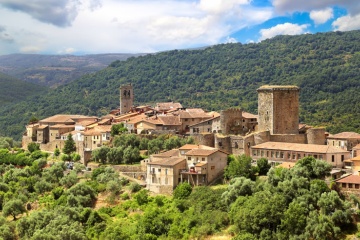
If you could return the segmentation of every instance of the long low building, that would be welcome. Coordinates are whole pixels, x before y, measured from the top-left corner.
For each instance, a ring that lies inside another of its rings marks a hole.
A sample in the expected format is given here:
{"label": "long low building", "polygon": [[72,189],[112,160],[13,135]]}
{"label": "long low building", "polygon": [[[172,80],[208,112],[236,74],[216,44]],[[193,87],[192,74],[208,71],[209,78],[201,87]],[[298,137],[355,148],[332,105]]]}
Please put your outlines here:
{"label": "long low building", "polygon": [[342,149],[327,145],[305,144],[292,143],[276,142],[267,142],[265,143],[259,144],[251,147],[251,155],[254,160],[262,158],[268,159],[270,163],[294,162],[305,157],[310,156],[314,157],[314,158],[326,161],[334,167],[340,168],[343,167],[345,159],[350,159],[351,155],[350,152]]}

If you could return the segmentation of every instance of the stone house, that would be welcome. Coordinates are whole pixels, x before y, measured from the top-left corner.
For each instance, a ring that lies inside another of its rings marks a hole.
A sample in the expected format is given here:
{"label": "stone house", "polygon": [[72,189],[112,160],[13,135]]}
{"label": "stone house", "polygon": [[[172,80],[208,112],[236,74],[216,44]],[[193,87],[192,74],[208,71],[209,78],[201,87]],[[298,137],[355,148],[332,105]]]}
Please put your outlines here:
{"label": "stone house", "polygon": [[336,134],[327,136],[327,145],[328,145],[343,149],[350,151],[351,151],[353,147],[360,143],[360,134],[353,132],[343,132]]}
{"label": "stone house", "polygon": [[314,158],[326,161],[332,165],[333,167],[342,168],[346,159],[350,159],[350,152],[345,150],[330,146],[325,145],[307,144],[290,143],[278,142],[266,142],[251,147],[251,157],[255,160],[262,158],[267,158],[270,163],[295,162],[305,157],[310,156],[314,157]]}
{"label": "stone house", "polygon": [[358,195],[360,194],[360,176],[358,175],[348,175],[348,176],[338,179],[335,181],[337,185],[337,186],[341,188],[341,191],[351,192],[354,193]]}
{"label": "stone house", "polygon": [[167,112],[171,110],[176,110],[181,109],[184,107],[178,102],[159,102],[161,103],[156,103],[155,107],[154,109],[158,112]]}
{"label": "stone house", "polygon": [[173,189],[181,182],[188,182],[193,185],[206,185],[209,183],[222,173],[227,163],[227,154],[217,149],[201,145],[187,144],[180,148],[157,154],[151,155],[146,164],[147,172],[147,189],[157,193],[172,193]]}
{"label": "stone house", "polygon": [[218,116],[200,122],[196,124],[189,125],[189,129],[190,129],[189,133],[192,135],[200,133],[215,133],[219,131],[220,129],[220,116]]}

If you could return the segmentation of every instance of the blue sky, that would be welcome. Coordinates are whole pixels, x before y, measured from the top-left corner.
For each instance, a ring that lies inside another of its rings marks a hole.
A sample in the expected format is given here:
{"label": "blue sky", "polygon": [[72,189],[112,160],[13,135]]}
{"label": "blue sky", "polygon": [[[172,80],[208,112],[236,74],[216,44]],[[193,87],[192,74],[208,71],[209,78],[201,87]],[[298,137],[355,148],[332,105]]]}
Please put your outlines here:
{"label": "blue sky", "polygon": [[346,31],[360,29],[360,1],[356,0],[209,0],[76,0],[0,0],[0,55],[15,53],[62,54],[128,53],[144,53],[199,47],[230,42],[239,42],[243,43],[256,42],[279,35],[290,35],[334,31]]}

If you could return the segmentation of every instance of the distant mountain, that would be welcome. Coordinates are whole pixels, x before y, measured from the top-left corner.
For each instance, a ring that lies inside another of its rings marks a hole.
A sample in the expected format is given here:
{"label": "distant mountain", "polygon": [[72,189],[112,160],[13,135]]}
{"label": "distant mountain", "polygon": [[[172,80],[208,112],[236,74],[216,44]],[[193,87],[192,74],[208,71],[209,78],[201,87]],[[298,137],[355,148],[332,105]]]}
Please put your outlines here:
{"label": "distant mountain", "polygon": [[61,86],[41,96],[31,97],[25,101],[5,107],[0,107],[0,133],[19,139],[26,123],[32,115],[41,118],[60,113],[85,114],[100,116],[119,106],[119,85],[132,82],[135,92],[135,99],[138,104],[149,104],[161,101],[179,101],[186,107],[200,107],[210,110],[219,110],[236,106],[253,113],[257,113],[257,94],[256,89],[265,84],[293,84],[300,87],[300,121],[317,126],[325,126],[333,133],[341,131],[360,131],[360,76],[359,72],[360,60],[360,31],[350,31],[300,35],[296,36],[280,36],[254,44],[225,44],[217,45],[200,50],[177,50],[141,56],[111,63],[107,68],[93,74],[84,76],[66,85]]}
{"label": "distant mountain", "polygon": [[0,73],[0,106],[3,106],[7,104],[12,103],[18,102],[23,100],[30,96],[38,94],[44,94],[46,93],[48,89],[46,87],[26,82],[7,75],[2,73]]}
{"label": "distant mountain", "polygon": [[0,72],[1,72],[25,81],[42,85],[53,88],[70,82],[86,74],[95,72],[105,68],[112,62],[118,60],[123,61],[130,57],[136,57],[144,54],[125,54],[120,53],[116,54],[100,54],[79,56],[69,55],[49,55],[27,54],[13,54],[0,56]]}

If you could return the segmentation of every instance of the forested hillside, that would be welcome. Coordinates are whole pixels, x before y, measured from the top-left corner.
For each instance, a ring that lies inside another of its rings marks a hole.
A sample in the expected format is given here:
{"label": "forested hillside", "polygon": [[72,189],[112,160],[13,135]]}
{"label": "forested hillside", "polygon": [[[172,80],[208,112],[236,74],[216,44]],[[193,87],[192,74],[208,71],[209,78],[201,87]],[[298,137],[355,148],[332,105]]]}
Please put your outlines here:
{"label": "forested hillside", "polygon": [[22,81],[13,77],[7,75],[0,72],[0,106],[3,106],[9,103],[11,103],[18,102],[23,100],[27,97],[33,95],[46,92],[47,88],[42,86]]}
{"label": "forested hillside", "polygon": [[125,60],[129,57],[143,55],[141,54],[129,54],[115,53],[113,54],[99,54],[79,56],[69,55],[50,55],[28,54],[13,54],[0,56],[0,71],[9,75],[25,81],[42,85],[54,88],[63,84],[73,81],[86,74],[95,72],[105,68],[112,62],[116,60]]}
{"label": "forested hillside", "polygon": [[30,98],[29,100],[0,109],[0,133],[19,138],[28,119],[33,115],[40,118],[60,113],[102,115],[119,105],[119,85],[132,82],[135,90],[136,102],[141,104],[172,100],[179,101],[186,107],[200,107],[210,110],[220,110],[228,107],[239,106],[248,111],[256,113],[257,107],[257,88],[265,84],[294,84],[301,87],[301,121],[309,124],[327,126],[330,132],[349,131],[359,131],[360,119],[360,97],[358,93],[360,88],[360,77],[359,73],[360,59],[360,31],[352,31],[299,35],[301,36],[280,36],[255,44],[226,44],[213,46],[202,50],[176,50],[114,62],[107,68],[94,74],[87,75],[67,85],[62,86],[42,96]]}

